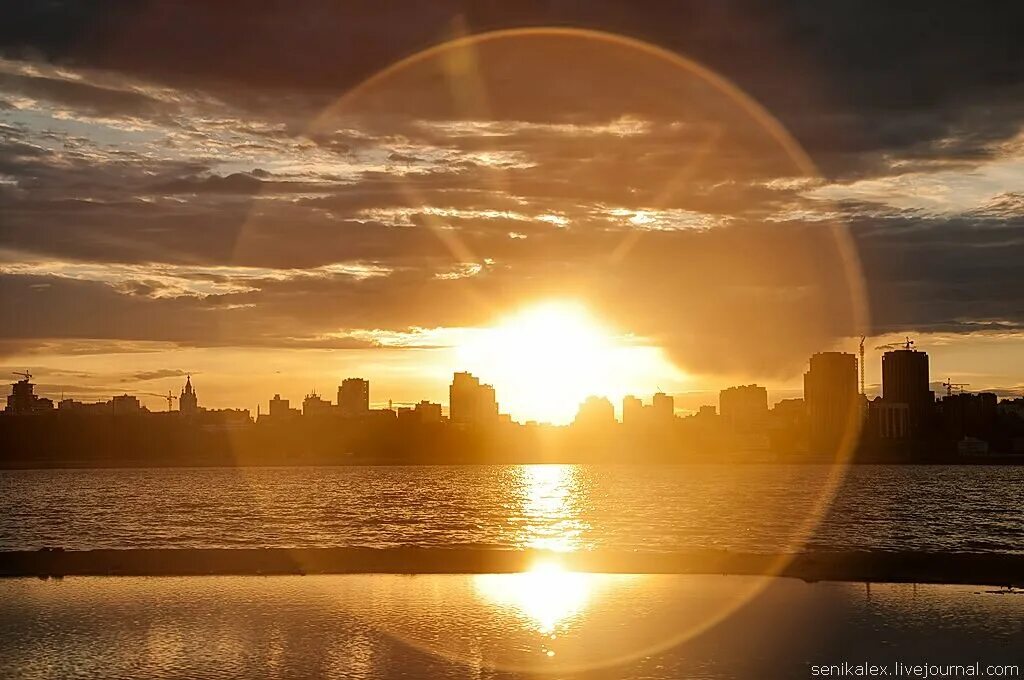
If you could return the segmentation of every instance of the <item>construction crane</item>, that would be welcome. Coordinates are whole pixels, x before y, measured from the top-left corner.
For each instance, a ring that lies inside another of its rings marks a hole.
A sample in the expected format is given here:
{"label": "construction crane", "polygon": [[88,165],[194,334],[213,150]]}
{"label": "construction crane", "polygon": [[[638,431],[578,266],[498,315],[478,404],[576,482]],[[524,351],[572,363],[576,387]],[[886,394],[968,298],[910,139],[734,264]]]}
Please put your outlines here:
{"label": "construction crane", "polygon": [[27,372],[13,372],[13,374],[17,375],[22,376],[25,381],[27,381],[31,380],[32,376],[32,374],[26,371]]}
{"label": "construction crane", "polygon": [[903,343],[891,343],[874,347],[877,350],[898,350],[896,349],[912,350],[915,344],[914,340],[907,337]]}
{"label": "construction crane", "polygon": [[859,347],[859,373],[860,393],[862,397],[866,395],[865,387],[865,336],[860,336]]}
{"label": "construction crane", "polygon": [[948,397],[952,396],[954,389],[958,393],[962,393],[965,387],[969,386],[969,383],[952,383],[949,378],[941,384],[946,388],[946,396]]}
{"label": "construction crane", "polygon": [[172,409],[172,401],[180,398],[173,395],[170,389],[167,394],[151,393],[143,393],[144,395],[151,396],[159,397],[167,401],[167,410],[169,413]]}

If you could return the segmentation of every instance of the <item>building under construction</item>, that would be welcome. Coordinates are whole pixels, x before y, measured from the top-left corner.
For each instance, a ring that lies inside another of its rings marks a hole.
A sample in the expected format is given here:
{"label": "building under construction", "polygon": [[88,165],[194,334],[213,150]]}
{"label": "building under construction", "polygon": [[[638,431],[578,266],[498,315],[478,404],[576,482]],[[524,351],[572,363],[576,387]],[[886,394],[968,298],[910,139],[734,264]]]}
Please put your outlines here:
{"label": "building under construction", "polygon": [[54,406],[52,400],[35,395],[34,390],[35,385],[31,381],[31,373],[14,373],[23,377],[19,380],[11,384],[12,392],[7,398],[5,413],[17,415],[29,415],[53,411]]}

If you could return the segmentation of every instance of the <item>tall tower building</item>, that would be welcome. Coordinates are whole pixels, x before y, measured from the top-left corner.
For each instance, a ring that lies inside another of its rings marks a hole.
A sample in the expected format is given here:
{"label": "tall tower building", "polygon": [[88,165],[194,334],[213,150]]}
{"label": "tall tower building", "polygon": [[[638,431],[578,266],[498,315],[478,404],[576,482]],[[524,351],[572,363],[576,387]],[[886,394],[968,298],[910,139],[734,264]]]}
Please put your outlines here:
{"label": "tall tower building", "polygon": [[454,423],[478,424],[496,422],[498,414],[498,408],[495,391],[492,385],[481,384],[478,378],[467,372],[455,372],[449,391],[450,420]]}
{"label": "tall tower building", "polygon": [[767,426],[768,411],[767,390],[762,386],[752,384],[748,385],[731,387],[721,391],[719,397],[719,411],[722,419],[734,432],[748,434],[763,432]]}
{"label": "tall tower building", "polygon": [[187,377],[186,383],[179,396],[179,410],[182,415],[195,415],[199,411],[197,395],[191,383],[189,374]]}
{"label": "tall tower building", "polygon": [[658,391],[653,397],[652,406],[652,417],[655,422],[662,423],[671,422],[674,417],[674,397]]}
{"label": "tall tower building", "polygon": [[346,378],[338,388],[337,395],[337,403],[340,415],[351,418],[363,417],[369,414],[369,381],[359,378]]}
{"label": "tall tower building", "polygon": [[927,353],[909,348],[886,351],[882,358],[882,397],[884,402],[907,404],[911,435],[920,433],[926,424],[934,408],[934,394],[929,388],[929,361]]}
{"label": "tall tower building", "polygon": [[623,424],[630,426],[638,425],[643,419],[644,409],[642,400],[632,395],[628,395],[623,398],[622,407],[622,420]]}
{"label": "tall tower building", "polygon": [[859,432],[861,412],[858,388],[858,362],[855,355],[841,352],[825,352],[815,354],[810,358],[809,369],[804,375],[804,392],[805,406],[808,422],[810,448],[812,453],[832,455],[838,452],[846,439],[852,445],[853,439]]}

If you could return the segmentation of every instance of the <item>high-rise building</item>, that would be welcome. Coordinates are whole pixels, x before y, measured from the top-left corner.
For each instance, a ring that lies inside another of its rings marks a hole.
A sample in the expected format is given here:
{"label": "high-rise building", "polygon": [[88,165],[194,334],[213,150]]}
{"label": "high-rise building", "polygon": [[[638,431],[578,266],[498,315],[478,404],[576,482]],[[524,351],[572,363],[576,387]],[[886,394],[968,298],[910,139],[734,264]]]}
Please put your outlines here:
{"label": "high-rise building", "polygon": [[449,391],[450,418],[453,423],[478,424],[488,424],[497,422],[498,410],[495,391],[493,386],[480,383],[479,379],[467,372],[455,372]]}
{"label": "high-rise building", "polygon": [[908,348],[886,351],[882,358],[882,398],[887,403],[907,403],[910,431],[912,435],[920,434],[928,423],[935,406],[934,394],[929,388],[929,362],[927,352]]}
{"label": "high-rise building", "polygon": [[134,415],[142,413],[142,407],[138,397],[126,394],[114,396],[111,401],[111,410],[114,415]]}
{"label": "high-rise building", "polygon": [[52,400],[34,395],[34,384],[30,382],[30,375],[26,373],[22,379],[12,384],[12,393],[8,396],[5,411],[12,414],[35,414],[54,410]]}
{"label": "high-rise building", "polygon": [[674,397],[658,391],[653,397],[651,414],[653,422],[660,423],[666,423],[671,422],[674,418]]}
{"label": "high-rise building", "polygon": [[321,398],[319,394],[313,391],[306,395],[303,401],[302,410],[303,416],[317,416],[329,414],[333,411],[333,405],[327,400]]}
{"label": "high-rise building", "polygon": [[182,415],[195,415],[199,411],[197,395],[191,383],[190,376],[188,376],[184,387],[180,393],[179,400],[179,410]]}
{"label": "high-rise building", "polygon": [[596,396],[588,396],[580,406],[574,421],[574,425],[588,427],[605,427],[615,423],[614,408],[610,400],[604,397]]}
{"label": "high-rise building", "polygon": [[346,378],[338,388],[337,395],[337,404],[340,415],[344,417],[355,418],[368,416],[369,410],[369,381],[359,378]]}
{"label": "high-rise building", "polygon": [[858,388],[858,363],[855,355],[841,352],[823,352],[814,354],[809,360],[809,369],[804,375],[804,398],[808,426],[809,444],[811,453],[832,455],[839,451],[845,442],[848,446],[852,446],[860,429],[861,405]]}
{"label": "high-rise building", "polygon": [[281,398],[280,394],[275,394],[269,403],[269,409],[268,413],[271,418],[282,418],[288,416],[291,412],[289,400]]}
{"label": "high-rise building", "polygon": [[631,426],[639,425],[642,421],[644,414],[644,408],[642,400],[632,395],[628,395],[623,398],[622,407],[622,421],[624,425]]}
{"label": "high-rise building", "polygon": [[748,434],[762,432],[766,429],[768,414],[767,391],[764,387],[752,384],[748,385],[731,387],[720,391],[719,412],[723,422],[734,432]]}

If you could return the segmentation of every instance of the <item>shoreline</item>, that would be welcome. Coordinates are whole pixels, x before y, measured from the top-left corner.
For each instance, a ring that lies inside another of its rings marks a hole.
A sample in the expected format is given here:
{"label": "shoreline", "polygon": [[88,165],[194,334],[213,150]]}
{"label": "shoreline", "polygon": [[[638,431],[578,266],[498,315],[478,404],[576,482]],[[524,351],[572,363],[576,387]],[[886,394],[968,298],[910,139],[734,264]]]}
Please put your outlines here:
{"label": "shoreline", "polygon": [[78,551],[51,549],[0,552],[0,578],[90,576],[302,575],[309,574],[462,574],[515,573],[527,571],[538,562],[556,561],[569,571],[612,574],[686,574],[754,576],[765,575],[794,578],[809,582],[827,581],[934,584],[1024,587],[1024,554],[999,553],[809,552],[793,554],[764,554],[700,551],[681,553],[650,553],[599,551],[560,553],[531,550],[495,550],[464,548],[251,548],[215,548],[207,549],[109,549]]}
{"label": "shoreline", "polygon": [[514,461],[416,461],[394,460],[313,461],[249,462],[242,464],[227,464],[220,462],[181,461],[177,463],[165,461],[104,461],[98,465],[96,461],[62,461],[48,464],[26,461],[22,464],[18,462],[0,461],[0,471],[91,470],[186,469],[326,468],[377,467],[437,467],[547,465],[619,466],[640,467],[738,465],[745,466],[810,466],[829,467],[837,465],[852,466],[915,467],[955,466],[972,467],[1011,467],[1024,466],[1024,454],[997,454],[996,455],[913,461],[879,460],[796,460],[783,458],[778,460],[730,458],[724,459],[634,461],[537,459]]}

